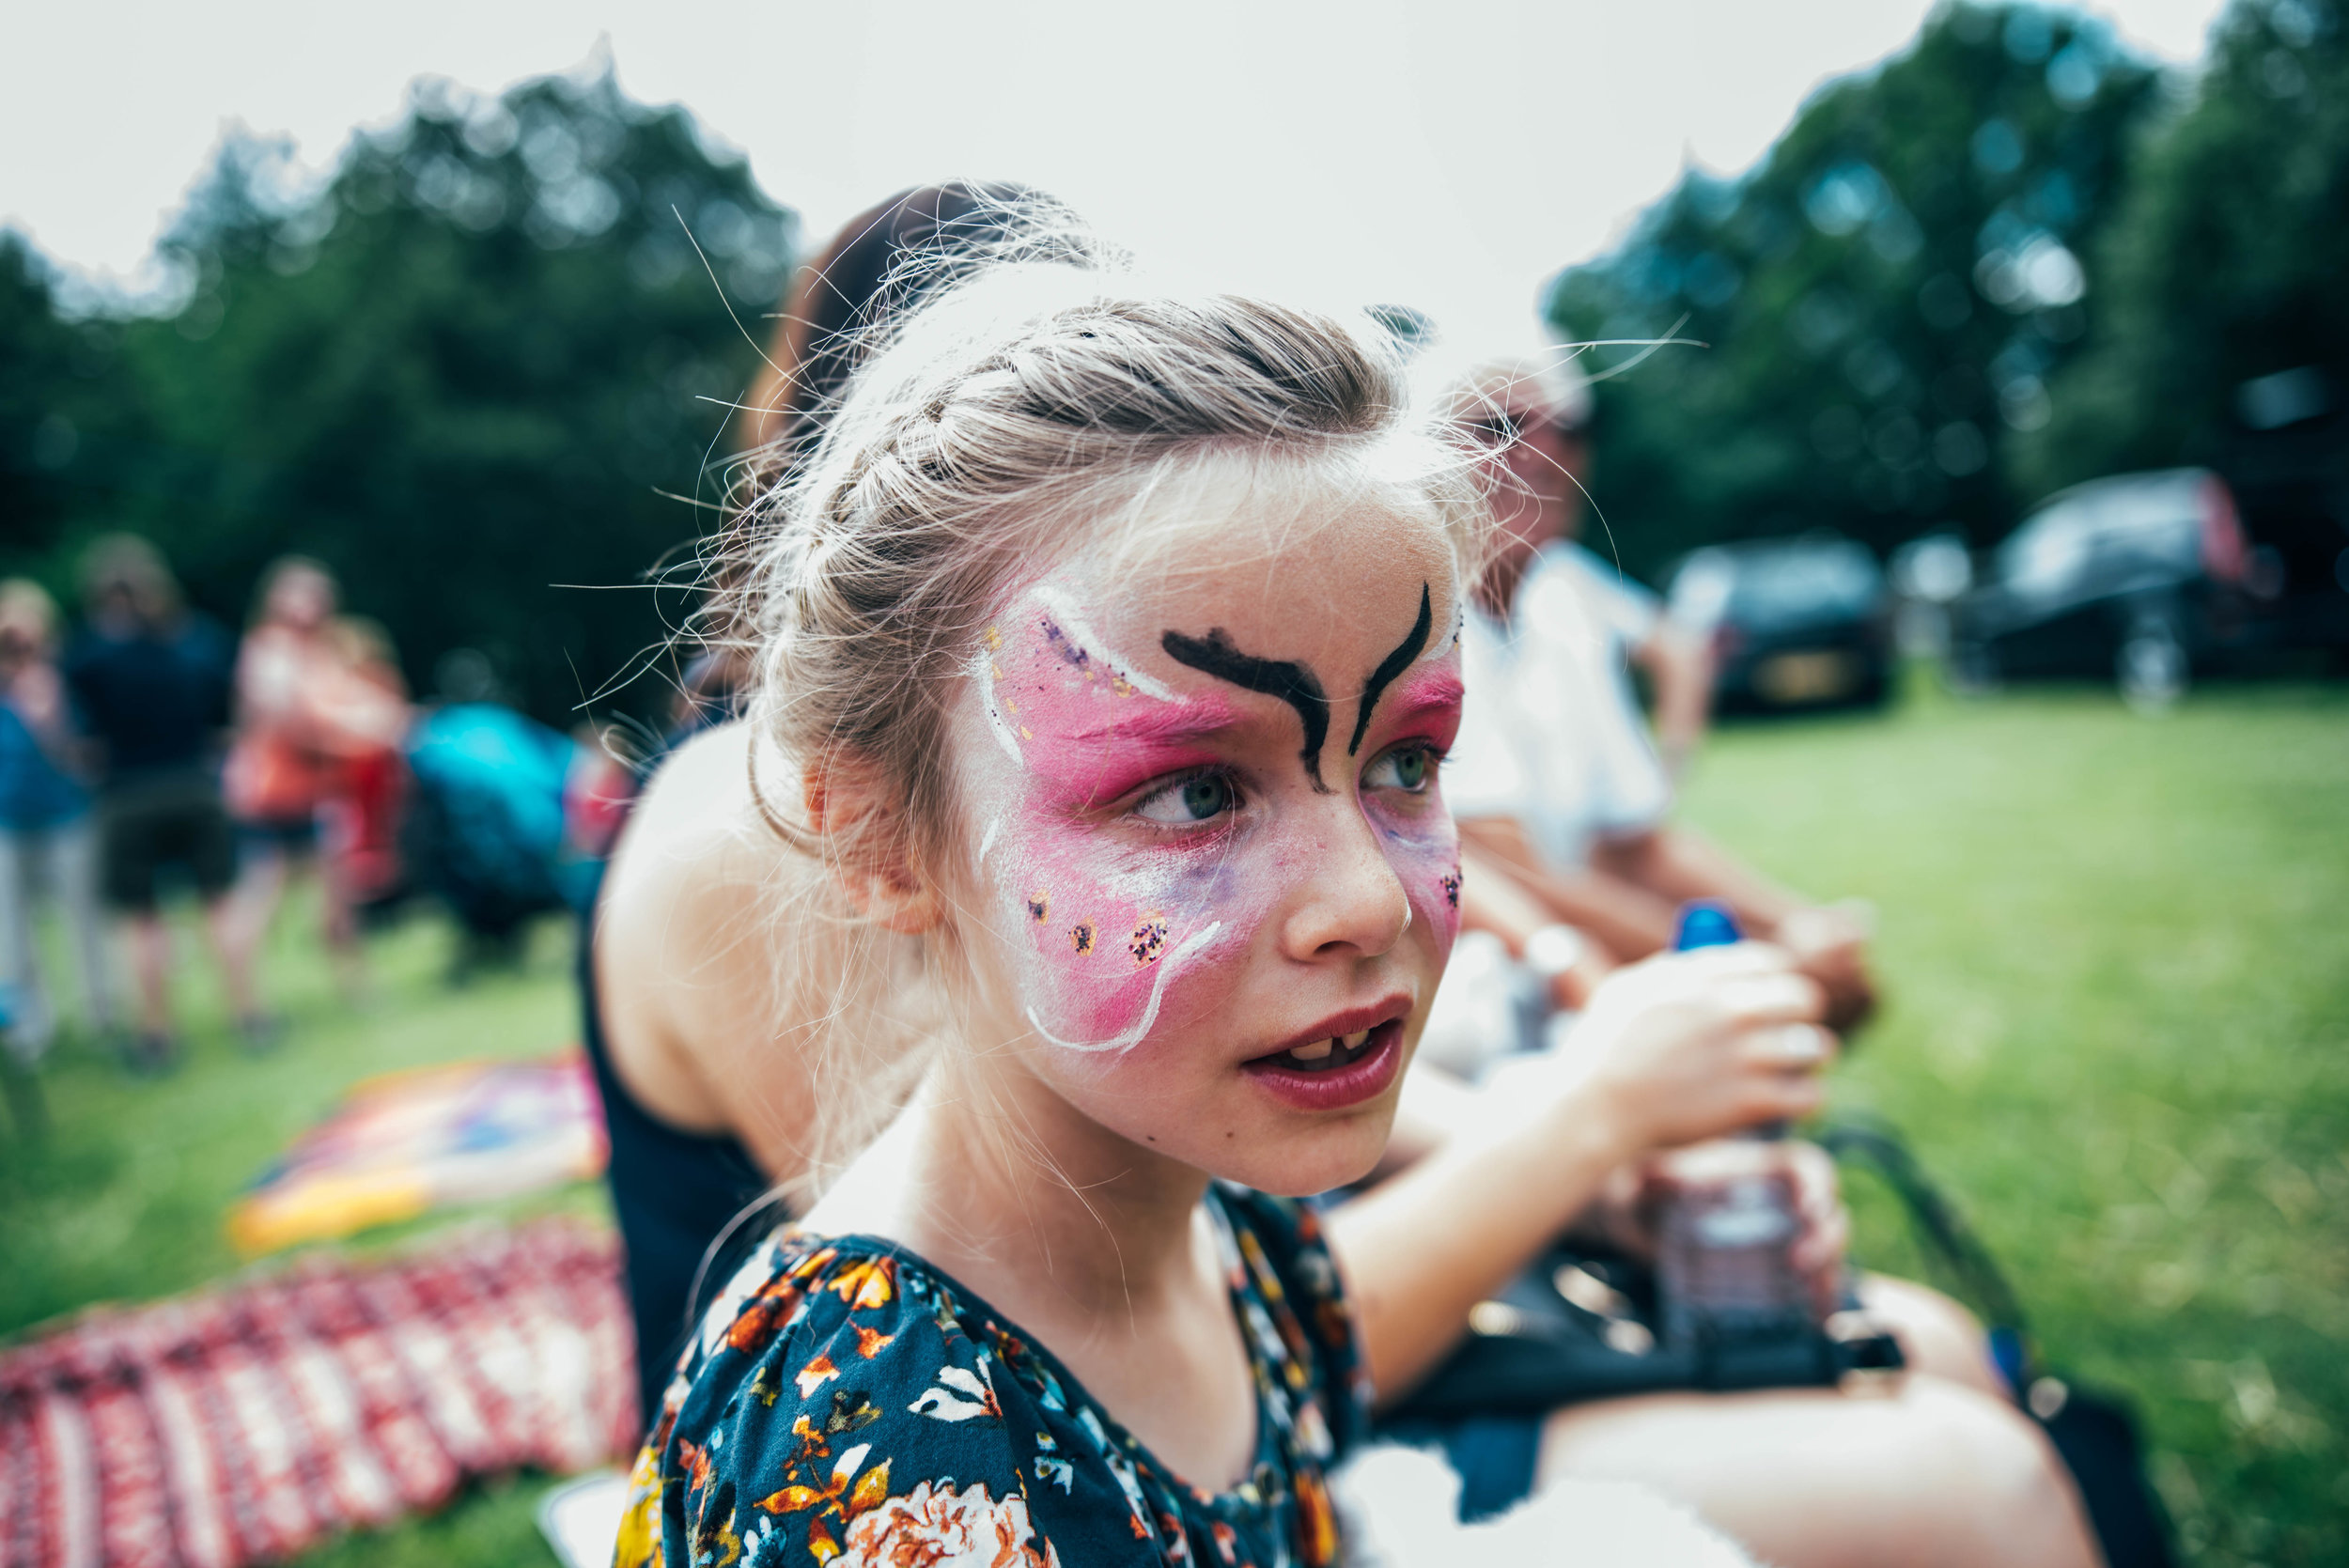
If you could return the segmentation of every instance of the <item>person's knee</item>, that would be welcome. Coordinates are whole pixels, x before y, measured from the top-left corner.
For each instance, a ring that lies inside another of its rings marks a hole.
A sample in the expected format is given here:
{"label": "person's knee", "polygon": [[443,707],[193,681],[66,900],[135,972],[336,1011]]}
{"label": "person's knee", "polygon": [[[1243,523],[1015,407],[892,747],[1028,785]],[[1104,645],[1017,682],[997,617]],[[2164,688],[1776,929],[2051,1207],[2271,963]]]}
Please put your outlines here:
{"label": "person's knee", "polygon": [[1894,1333],[1911,1371],[1962,1384],[1992,1396],[2004,1397],[2010,1392],[1989,1354],[1987,1337],[1979,1321],[1963,1305],[1938,1291],[1906,1281],[1872,1274],[1861,1279],[1857,1292],[1864,1311]]}
{"label": "person's knee", "polygon": [[2097,1560],[2070,1476],[2046,1435],[2011,1403],[1960,1387],[1912,1379],[1902,1397],[1908,1409],[1906,1452],[1887,1455],[1886,1476],[1900,1483],[1921,1513],[1917,1521],[1945,1544],[1941,1561],[2092,1568]]}
{"label": "person's knee", "polygon": [[1682,1498],[1769,1560],[1798,1568],[1853,1568],[1888,1562],[1957,1568],[2014,1564],[2026,1568],[2094,1568],[2069,1477],[2043,1434],[2009,1403],[1938,1378],[1911,1376],[1874,1392],[1784,1390],[1724,1396],[1659,1396],[1569,1409],[1554,1416],[1545,1436],[1543,1476],[1576,1474],[1638,1481]]}

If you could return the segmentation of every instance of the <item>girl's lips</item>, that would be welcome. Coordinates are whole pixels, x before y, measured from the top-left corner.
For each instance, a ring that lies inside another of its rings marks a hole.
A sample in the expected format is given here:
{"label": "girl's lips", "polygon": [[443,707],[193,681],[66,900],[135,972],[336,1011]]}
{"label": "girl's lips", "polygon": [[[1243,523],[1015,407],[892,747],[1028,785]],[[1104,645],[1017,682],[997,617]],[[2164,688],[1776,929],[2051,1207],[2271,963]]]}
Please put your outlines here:
{"label": "girl's lips", "polygon": [[1319,1058],[1299,1060],[1295,1049],[1245,1062],[1242,1070],[1275,1097],[1299,1110],[1333,1111],[1375,1098],[1393,1081],[1402,1065],[1403,1019],[1393,1017],[1370,1028],[1360,1046],[1336,1045]]}

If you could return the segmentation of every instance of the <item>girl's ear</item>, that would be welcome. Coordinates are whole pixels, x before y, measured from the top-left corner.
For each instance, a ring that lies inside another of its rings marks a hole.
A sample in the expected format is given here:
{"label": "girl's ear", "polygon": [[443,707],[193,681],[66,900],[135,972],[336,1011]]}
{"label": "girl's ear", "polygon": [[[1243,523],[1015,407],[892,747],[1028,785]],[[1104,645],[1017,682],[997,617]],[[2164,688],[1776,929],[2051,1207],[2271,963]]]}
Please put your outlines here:
{"label": "girl's ear", "polygon": [[884,928],[900,934],[918,935],[934,928],[942,917],[943,904],[919,866],[908,841],[895,830],[894,802],[874,768],[838,753],[802,773],[805,819],[814,833],[842,846],[831,860],[831,871],[854,910]]}

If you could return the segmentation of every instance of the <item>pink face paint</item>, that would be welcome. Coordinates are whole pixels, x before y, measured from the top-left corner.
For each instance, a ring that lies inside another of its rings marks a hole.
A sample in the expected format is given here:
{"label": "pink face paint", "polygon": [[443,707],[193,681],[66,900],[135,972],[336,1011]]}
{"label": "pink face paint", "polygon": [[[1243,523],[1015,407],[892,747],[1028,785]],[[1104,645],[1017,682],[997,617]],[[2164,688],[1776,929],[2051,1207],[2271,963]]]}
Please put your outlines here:
{"label": "pink face paint", "polygon": [[1237,717],[1233,704],[1219,695],[1177,696],[1099,639],[1077,607],[1048,583],[1020,596],[986,632],[972,672],[991,730],[1015,768],[984,766],[984,788],[1001,809],[989,830],[981,868],[1025,935],[1020,989],[1030,1022],[1049,1040],[1074,1050],[1116,1050],[1140,1043],[1158,1020],[1171,985],[1222,936],[1236,934],[1222,834],[1165,834],[1163,842],[1107,831],[1087,814],[1153,779],[1217,760],[1206,742]]}
{"label": "pink face paint", "polygon": [[[1159,829],[1104,818],[1104,810],[1148,783],[1227,763],[1217,738],[1243,720],[1240,693],[1175,692],[1138,669],[1095,632],[1080,608],[1048,583],[1021,593],[986,630],[970,669],[994,747],[972,753],[970,796],[986,826],[976,859],[1002,929],[1013,938],[1018,1000],[1028,1022],[1046,1040],[1073,1050],[1107,1053],[1141,1045],[1167,1016],[1196,1017],[1239,971],[1224,955],[1252,950],[1265,924],[1312,873],[1328,822],[1276,815],[1249,824]],[[1439,796],[1364,784],[1359,806],[1408,896],[1410,923],[1424,920],[1444,953],[1457,931],[1457,837]],[[1439,753],[1458,727],[1460,682],[1449,638],[1398,674],[1376,703],[1361,761],[1366,765],[1414,740]]]}
{"label": "pink face paint", "polygon": [[[1417,919],[1424,919],[1439,937],[1439,951],[1447,957],[1459,928],[1459,841],[1453,818],[1439,798],[1418,797],[1407,811],[1386,801],[1378,790],[1363,790],[1364,811],[1378,830]],[[1446,644],[1399,678],[1381,702],[1371,725],[1371,737],[1380,753],[1418,740],[1439,753],[1450,747],[1459,728],[1463,691],[1456,652]]]}

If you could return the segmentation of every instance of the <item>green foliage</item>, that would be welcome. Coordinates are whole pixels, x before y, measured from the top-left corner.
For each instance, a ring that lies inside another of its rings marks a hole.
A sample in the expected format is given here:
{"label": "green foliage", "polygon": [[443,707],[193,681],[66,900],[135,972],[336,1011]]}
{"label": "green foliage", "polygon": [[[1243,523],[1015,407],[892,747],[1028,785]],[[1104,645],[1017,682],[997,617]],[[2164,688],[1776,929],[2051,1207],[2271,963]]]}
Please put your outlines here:
{"label": "green foliage", "polygon": [[[1667,348],[1599,391],[1593,490],[1627,564],[1644,569],[1701,542],[1830,527],[1884,549],[1944,520],[1985,540],[2007,526],[2014,505],[1997,458],[2008,429],[2046,421],[2046,379],[2069,354],[2097,300],[2080,274],[2136,125],[2156,95],[2156,78],[2122,53],[2101,22],[2037,8],[1959,7],[1936,13],[1911,50],[1874,73],[1831,84],[1811,101],[1758,170],[1733,181],[1691,172],[1617,254],[1562,276],[1550,306],[1555,326],[1577,340],[1653,338],[1676,325],[1709,349]],[[1621,365],[1632,349],[1597,349],[1594,364]]]}
{"label": "green foliage", "polygon": [[0,536],[0,569],[23,570],[65,535],[81,502],[66,473],[71,469],[88,432],[118,414],[120,330],[117,324],[99,319],[73,324],[59,317],[47,266],[18,234],[0,231],[0,514],[8,520],[7,533]]}
{"label": "green foliage", "polygon": [[[651,593],[583,591],[630,583],[703,530],[693,507],[657,492],[714,493],[703,469],[757,359],[728,306],[760,335],[782,286],[793,223],[760,193],[741,162],[706,147],[685,112],[630,103],[609,78],[542,78],[492,101],[463,102],[428,85],[396,130],[357,138],[322,191],[290,189],[285,147],[230,140],[163,249],[188,293],[169,318],[71,325],[56,320],[19,249],[0,257],[0,323],[11,366],[25,363],[39,418],[0,401],[12,486],[34,489],[33,530],[0,546],[0,567],[66,577],[66,555],[94,532],[127,525],[154,536],[213,613],[240,620],[257,570],[281,551],[317,554],[343,575],[351,609],[386,623],[419,685],[449,648],[479,647],[525,706],[556,721],[662,635]],[[58,419],[72,432],[70,456],[24,476],[13,455],[56,456]]]}
{"label": "green foliage", "polygon": [[[2349,17],[2340,0],[2245,0],[2227,13],[2191,104],[2136,163],[2117,217],[2103,240],[2097,273],[2105,297],[2088,349],[2055,385],[2055,420],[2018,452],[2018,475],[2035,491],[2114,470],[2191,461],[2227,463],[2234,446],[2236,390],[2245,380],[2308,365],[2329,366],[2338,388],[2349,365],[2349,304],[2340,282],[2349,253]],[[2349,480],[2335,454],[2335,485]]]}

